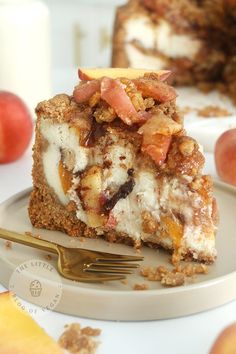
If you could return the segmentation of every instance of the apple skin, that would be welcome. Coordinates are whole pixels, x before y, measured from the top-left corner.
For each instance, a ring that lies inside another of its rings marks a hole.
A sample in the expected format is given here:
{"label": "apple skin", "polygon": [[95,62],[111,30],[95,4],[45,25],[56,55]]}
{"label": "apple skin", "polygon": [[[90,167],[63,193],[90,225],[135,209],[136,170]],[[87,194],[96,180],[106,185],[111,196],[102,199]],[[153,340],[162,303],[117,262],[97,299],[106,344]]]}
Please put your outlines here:
{"label": "apple skin", "polygon": [[66,354],[53,339],[47,335],[47,334],[33,319],[27,312],[17,305],[11,293],[7,292],[0,293],[0,354]]}
{"label": "apple skin", "polygon": [[225,182],[236,186],[236,128],[225,131],[221,136],[220,136],[216,142],[214,155],[215,155],[216,170],[220,178]]}
{"label": "apple skin", "polygon": [[33,124],[31,116],[29,111],[27,107],[20,97],[10,92],[4,91],[0,91],[0,163],[8,163],[16,160],[22,156],[29,144],[32,136],[33,128]]}
{"label": "apple skin", "polygon": [[95,79],[99,79],[105,76],[115,79],[120,77],[124,77],[131,80],[133,79],[137,79],[144,76],[145,73],[155,73],[161,82],[162,81],[166,80],[171,74],[171,70],[158,70],[158,71],[142,69],[126,68],[79,68],[78,71],[78,75],[81,80],[83,80],[87,81]]}
{"label": "apple skin", "polygon": [[211,349],[209,354],[235,354],[236,352],[236,324],[232,324],[224,329],[219,335],[213,345]]}

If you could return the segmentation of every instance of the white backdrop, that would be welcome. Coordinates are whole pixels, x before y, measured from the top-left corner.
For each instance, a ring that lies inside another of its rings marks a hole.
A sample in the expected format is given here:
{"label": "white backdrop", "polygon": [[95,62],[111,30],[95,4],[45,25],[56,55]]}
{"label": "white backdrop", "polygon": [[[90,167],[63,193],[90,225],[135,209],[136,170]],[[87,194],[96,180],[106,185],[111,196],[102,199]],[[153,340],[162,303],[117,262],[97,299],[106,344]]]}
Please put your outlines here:
{"label": "white backdrop", "polygon": [[43,0],[49,7],[51,18],[51,31],[52,63],[53,88],[57,88],[61,92],[71,92],[74,83],[76,85],[77,71],[79,66],[90,67],[103,67],[110,66],[111,60],[111,43],[116,6],[126,3],[126,0],[68,0]]}

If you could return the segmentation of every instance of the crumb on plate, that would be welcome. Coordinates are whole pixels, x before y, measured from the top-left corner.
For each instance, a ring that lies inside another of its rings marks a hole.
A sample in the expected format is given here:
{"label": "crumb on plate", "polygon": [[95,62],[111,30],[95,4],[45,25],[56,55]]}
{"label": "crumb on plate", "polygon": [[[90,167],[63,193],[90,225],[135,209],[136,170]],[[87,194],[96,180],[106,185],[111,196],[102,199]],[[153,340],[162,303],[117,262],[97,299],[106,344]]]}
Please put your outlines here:
{"label": "crumb on plate", "polygon": [[148,290],[149,288],[148,284],[141,283],[143,284],[139,283],[136,283],[135,285],[134,283],[133,290]]}
{"label": "crumb on plate", "polygon": [[197,274],[208,274],[208,267],[204,264],[194,264],[188,263],[190,264],[177,264],[173,269],[169,269],[164,266],[152,267],[144,267],[140,270],[140,274],[145,278],[150,281],[160,281],[161,284],[165,286],[173,286],[173,287],[177,286],[184,285],[187,279],[192,277]]}
{"label": "crumb on plate", "polygon": [[167,286],[173,287],[183,285],[185,282],[185,278],[184,274],[179,272],[173,273],[169,271],[167,273],[162,276],[161,280],[161,284]]}
{"label": "crumb on plate", "polygon": [[51,261],[52,259],[52,255],[48,254],[46,254],[45,257],[46,260]]}
{"label": "crumb on plate", "polygon": [[7,240],[6,242],[5,240],[5,247],[7,250],[11,250],[12,248],[12,242]]}

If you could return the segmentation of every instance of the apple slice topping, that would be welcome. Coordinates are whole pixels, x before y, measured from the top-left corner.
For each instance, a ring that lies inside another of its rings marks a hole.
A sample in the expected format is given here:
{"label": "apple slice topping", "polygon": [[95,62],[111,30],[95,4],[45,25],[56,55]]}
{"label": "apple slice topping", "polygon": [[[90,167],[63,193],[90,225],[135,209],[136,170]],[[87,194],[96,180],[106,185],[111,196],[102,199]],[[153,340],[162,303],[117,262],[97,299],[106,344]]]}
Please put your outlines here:
{"label": "apple slice topping", "polygon": [[83,103],[89,101],[89,100],[95,93],[100,91],[100,81],[98,80],[93,80],[79,85],[75,87],[73,94],[74,98],[77,103]]}
{"label": "apple slice topping", "polygon": [[124,86],[118,79],[112,79],[107,77],[103,77],[101,81],[101,98],[107,102],[115,111],[116,113],[123,122],[128,125],[132,125],[132,119],[137,113],[129,97],[125,91]]}
{"label": "apple slice topping", "polygon": [[[109,69],[92,69],[84,72],[79,69],[79,77],[88,80],[75,87],[73,94],[74,98],[77,103],[83,103],[88,102],[96,92],[101,94],[101,100],[105,101],[109,106],[113,108],[117,115],[125,124],[130,125],[137,123],[143,123],[145,120],[145,109],[142,109],[143,114],[136,108],[131,99],[134,95],[134,92],[130,93],[127,89],[127,85],[131,85],[136,90],[136,96],[141,93],[141,98],[152,98],[160,103],[164,103],[173,100],[176,96],[175,90],[165,83],[161,82],[162,79],[166,79],[169,74],[169,71],[158,71],[153,73],[137,69]],[[89,80],[92,74],[96,79]],[[123,75],[127,76],[122,80]],[[129,82],[124,84],[124,80]],[[136,114],[138,110],[140,114]]]}
{"label": "apple slice topping", "polygon": [[139,78],[149,74],[154,74],[156,79],[163,81],[167,79],[171,74],[171,70],[166,70],[152,71],[143,69],[125,68],[79,68],[78,73],[79,78],[84,81],[87,81],[95,79],[99,79],[106,76],[107,77],[115,79],[118,78],[126,78],[131,80]]}
{"label": "apple slice topping", "polygon": [[[157,112],[151,107],[174,100],[177,96],[174,88],[163,82],[170,75],[170,71],[163,70],[154,72],[140,69],[133,69],[105,68],[103,69],[79,69],[79,78],[84,81],[75,88],[73,96],[77,103],[88,103],[91,108],[90,99],[94,94],[99,95],[100,104],[106,105],[115,113],[112,121],[118,116],[128,127],[136,123],[140,126],[138,133],[143,136],[142,151],[146,153],[160,166],[165,160],[171,143],[171,136],[182,130],[182,125],[176,122],[161,112]],[[152,100],[152,105],[148,107],[144,104],[145,100]]]}
{"label": "apple slice topping", "polygon": [[139,91],[140,90],[142,93],[143,97],[151,97],[158,101],[158,102],[163,103],[167,102],[176,98],[177,95],[173,87],[170,86],[163,82],[147,78],[143,78],[145,79],[138,79],[133,81]]}
{"label": "apple slice topping", "polygon": [[145,134],[145,139],[143,139],[143,143],[141,148],[142,152],[146,153],[147,154],[153,159],[156,164],[160,166],[161,165],[165,162],[170,145],[172,140],[172,136],[167,136],[160,134],[153,134],[155,135],[146,136]]}
{"label": "apple slice topping", "polygon": [[139,134],[147,135],[151,135],[160,134],[168,136],[173,135],[181,131],[182,129],[182,125],[176,122],[170,118],[160,111],[157,114],[153,114],[151,118],[147,120],[147,122],[140,127],[138,131]]}
{"label": "apple slice topping", "polygon": [[143,135],[143,138],[141,150],[146,153],[154,160],[156,164],[160,165],[164,163],[172,140],[172,135],[176,134],[182,130],[182,126],[181,125],[165,115],[161,111],[151,117],[148,121],[139,128],[138,133]]}

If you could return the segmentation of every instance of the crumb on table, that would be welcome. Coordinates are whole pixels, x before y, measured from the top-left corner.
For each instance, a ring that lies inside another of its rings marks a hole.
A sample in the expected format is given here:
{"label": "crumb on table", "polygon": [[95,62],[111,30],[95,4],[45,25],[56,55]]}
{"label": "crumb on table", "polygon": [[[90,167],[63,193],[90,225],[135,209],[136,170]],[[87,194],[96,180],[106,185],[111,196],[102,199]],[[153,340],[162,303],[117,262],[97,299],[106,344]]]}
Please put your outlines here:
{"label": "crumb on table", "polygon": [[191,112],[196,112],[198,116],[206,118],[219,117],[227,117],[232,115],[232,113],[225,108],[218,106],[209,105],[201,108],[188,107],[188,106],[181,108],[181,113],[183,116],[186,115]]}
{"label": "crumb on table", "polygon": [[225,117],[230,116],[233,114],[226,109],[218,106],[214,106],[210,105],[196,110],[198,115],[199,116],[207,118],[214,117]]}
{"label": "crumb on table", "polygon": [[101,334],[101,330],[102,329],[94,328],[88,326],[86,327],[85,327],[81,329],[81,333],[88,336],[99,336]]}
{"label": "crumb on table", "polygon": [[82,328],[79,323],[73,323],[65,326],[65,330],[60,337],[58,341],[59,345],[64,349],[68,350],[72,354],[94,354],[99,344],[100,343],[92,338],[101,335],[101,330],[96,328],[86,327]]}
{"label": "crumb on table", "polygon": [[183,115],[185,115],[189,113],[194,110],[194,109],[188,106],[186,106],[180,109],[180,113]]}

